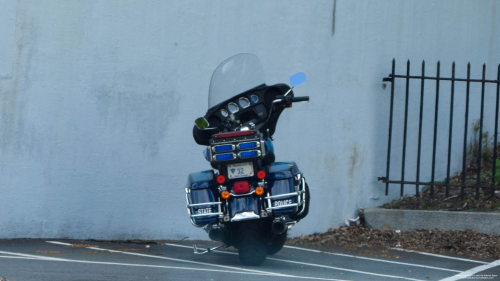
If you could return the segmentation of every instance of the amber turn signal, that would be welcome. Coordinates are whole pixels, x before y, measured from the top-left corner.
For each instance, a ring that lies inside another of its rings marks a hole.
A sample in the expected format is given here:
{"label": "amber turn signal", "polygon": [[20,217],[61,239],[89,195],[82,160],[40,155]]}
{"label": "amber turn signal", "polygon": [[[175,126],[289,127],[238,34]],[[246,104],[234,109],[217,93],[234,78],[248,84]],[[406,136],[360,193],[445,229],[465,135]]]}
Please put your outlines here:
{"label": "amber turn signal", "polygon": [[261,195],[263,195],[265,190],[264,189],[262,186],[259,186],[255,188],[255,193],[260,196]]}
{"label": "amber turn signal", "polygon": [[225,190],[221,192],[220,195],[222,199],[228,199],[230,196],[230,192],[226,190]]}

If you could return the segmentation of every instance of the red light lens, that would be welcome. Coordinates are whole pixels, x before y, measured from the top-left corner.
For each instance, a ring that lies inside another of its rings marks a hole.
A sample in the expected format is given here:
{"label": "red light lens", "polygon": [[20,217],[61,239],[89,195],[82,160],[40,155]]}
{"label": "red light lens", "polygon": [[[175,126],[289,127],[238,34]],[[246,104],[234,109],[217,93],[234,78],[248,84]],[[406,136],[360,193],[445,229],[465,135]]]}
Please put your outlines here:
{"label": "red light lens", "polygon": [[238,181],[240,182],[235,182],[233,185],[233,192],[237,194],[248,193],[250,190],[250,186],[248,182],[244,181]]}
{"label": "red light lens", "polygon": [[239,131],[233,132],[221,133],[213,135],[213,138],[216,139],[222,139],[226,138],[237,137],[253,135],[255,134],[255,130],[248,130],[246,131]]}
{"label": "red light lens", "polygon": [[220,184],[223,184],[226,180],[225,176],[221,175],[218,175],[216,180],[218,180],[216,181]]}
{"label": "red light lens", "polygon": [[266,172],[262,170],[261,170],[257,172],[257,177],[262,180],[263,179],[266,177]]}

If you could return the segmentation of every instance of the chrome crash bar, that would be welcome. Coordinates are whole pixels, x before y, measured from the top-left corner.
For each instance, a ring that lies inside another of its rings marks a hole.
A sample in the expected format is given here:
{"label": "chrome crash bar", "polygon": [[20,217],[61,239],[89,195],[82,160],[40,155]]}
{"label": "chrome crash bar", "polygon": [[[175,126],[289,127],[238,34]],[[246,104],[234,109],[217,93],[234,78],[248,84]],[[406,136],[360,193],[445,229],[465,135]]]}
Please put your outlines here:
{"label": "chrome crash bar", "polygon": [[[189,197],[190,191],[189,187],[185,189],[186,193],[186,199],[187,205],[186,205],[191,221],[192,224],[197,227],[204,227],[198,225],[194,222],[194,218],[204,217],[209,216],[214,216],[223,215],[221,208],[222,203],[220,202],[211,202],[203,203],[191,204]],[[199,214],[194,214],[193,216],[191,208],[193,207],[208,206],[212,206],[217,204],[217,209],[219,210],[215,213]]]}
{"label": "chrome crash bar", "polygon": [[[305,180],[299,173],[296,177],[297,180],[301,180],[299,186],[297,186],[301,189],[295,192],[270,196],[269,191],[267,193],[267,197],[264,198],[267,202],[266,212],[271,212],[272,210],[289,208],[292,207],[298,207],[303,206],[302,210],[298,213],[298,215],[302,214],[305,209],[306,209],[306,205],[307,203],[305,199]],[[296,196],[296,201],[299,203],[294,203],[281,206],[278,206],[272,207],[272,201],[270,200],[275,200],[281,198],[291,197],[292,196]]]}

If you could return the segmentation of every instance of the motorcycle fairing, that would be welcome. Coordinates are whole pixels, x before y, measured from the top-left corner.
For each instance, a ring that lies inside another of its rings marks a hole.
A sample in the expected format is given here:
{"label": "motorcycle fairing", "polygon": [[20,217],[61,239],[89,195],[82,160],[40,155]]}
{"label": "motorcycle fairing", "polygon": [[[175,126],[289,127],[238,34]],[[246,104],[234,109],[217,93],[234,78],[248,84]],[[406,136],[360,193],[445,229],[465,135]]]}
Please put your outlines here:
{"label": "motorcycle fairing", "polygon": [[[248,97],[252,95],[256,95],[259,96],[259,102],[234,114],[235,117],[243,123],[251,122],[257,125],[263,123],[263,127],[257,128],[267,137],[272,137],[275,131],[277,123],[281,113],[285,108],[283,104],[274,104],[274,108],[269,117],[269,112],[273,106],[273,102],[276,98],[277,95],[284,95],[291,88],[285,84],[279,84],[268,86],[264,84],[250,90],[237,95],[216,105],[211,108],[209,108],[204,118],[208,120],[210,128],[203,130],[198,129],[195,125],[193,128],[193,136],[197,144],[207,146],[213,134],[216,134],[220,132],[219,126],[221,126],[224,119],[220,112],[229,102],[237,102],[240,97]],[[288,94],[293,96],[293,90]]]}

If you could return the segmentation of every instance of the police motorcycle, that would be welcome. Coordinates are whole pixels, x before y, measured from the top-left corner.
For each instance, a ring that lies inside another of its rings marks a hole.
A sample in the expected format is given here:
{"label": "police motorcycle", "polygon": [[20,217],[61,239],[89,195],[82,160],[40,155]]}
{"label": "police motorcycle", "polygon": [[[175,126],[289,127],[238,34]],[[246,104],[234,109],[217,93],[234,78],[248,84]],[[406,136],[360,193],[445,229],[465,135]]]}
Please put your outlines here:
{"label": "police motorcycle", "polygon": [[309,97],[295,97],[292,88],[306,81],[304,73],[298,73],[290,77],[291,87],[285,84],[268,85],[264,84],[264,70],[258,58],[251,54],[239,54],[228,59],[220,64],[213,74],[209,91],[208,110],[205,116],[197,119],[193,131],[193,136],[197,144],[205,146],[204,155],[213,169],[189,174],[186,190],[187,210],[193,225],[204,229],[212,240],[223,242],[221,246],[203,250],[194,246],[194,254],[203,254],[222,248],[232,246],[238,250],[241,263],[248,265],[261,265],[266,259],[266,255],[273,255],[281,250],[287,237],[287,231],[308,214],[310,196],[308,186],[303,175],[295,162],[276,162],[272,142],[278,119],[284,109],[292,107],[292,103],[308,101]]}

